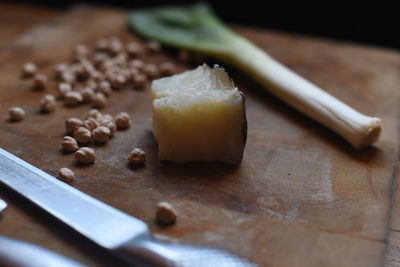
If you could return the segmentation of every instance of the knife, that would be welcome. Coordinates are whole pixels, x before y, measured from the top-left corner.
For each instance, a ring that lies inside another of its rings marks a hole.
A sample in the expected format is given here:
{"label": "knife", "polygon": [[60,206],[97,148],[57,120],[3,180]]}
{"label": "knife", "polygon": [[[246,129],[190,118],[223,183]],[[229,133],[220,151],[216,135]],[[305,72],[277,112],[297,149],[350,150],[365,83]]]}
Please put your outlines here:
{"label": "knife", "polygon": [[55,217],[92,241],[122,258],[128,263],[137,266],[190,266],[247,267],[256,265],[236,255],[220,249],[200,246],[166,243],[159,241],[152,236],[146,224],[140,220],[128,215],[78,190],[0,148],[0,182]]}
{"label": "knife", "polygon": [[0,235],[0,266],[15,267],[55,267],[53,266],[62,267],[86,267],[86,266],[66,257],[54,252],[33,244],[27,242],[6,237]]}
{"label": "knife", "polygon": [[0,212],[6,208],[7,206],[7,204],[4,200],[0,199]]}

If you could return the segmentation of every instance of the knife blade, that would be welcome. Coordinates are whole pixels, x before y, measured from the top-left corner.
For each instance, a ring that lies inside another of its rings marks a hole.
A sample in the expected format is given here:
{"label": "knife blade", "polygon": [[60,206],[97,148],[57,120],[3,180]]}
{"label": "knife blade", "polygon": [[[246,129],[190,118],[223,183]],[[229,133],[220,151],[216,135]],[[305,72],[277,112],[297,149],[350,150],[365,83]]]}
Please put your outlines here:
{"label": "knife blade", "polygon": [[132,264],[143,266],[244,266],[257,266],[245,259],[221,249],[199,246],[166,243],[156,240],[151,234],[145,223],[106,204],[80,191],[0,148],[0,182],[19,194],[97,244],[109,250]]}
{"label": "knife blade", "polygon": [[4,200],[0,199],[0,212],[6,208],[7,206],[7,204]]}
{"label": "knife blade", "polygon": [[0,266],[19,267],[55,267],[53,266],[62,267],[86,267],[86,266],[76,261],[59,254],[55,252],[33,244],[25,241],[10,238],[4,236],[0,236]]}

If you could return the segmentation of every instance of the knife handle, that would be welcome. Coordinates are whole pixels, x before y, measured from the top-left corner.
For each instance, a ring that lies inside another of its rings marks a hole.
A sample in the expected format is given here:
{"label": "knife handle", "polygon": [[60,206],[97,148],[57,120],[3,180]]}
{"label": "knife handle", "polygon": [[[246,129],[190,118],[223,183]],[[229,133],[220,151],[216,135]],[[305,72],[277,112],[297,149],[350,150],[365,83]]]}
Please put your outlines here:
{"label": "knife handle", "polygon": [[2,236],[0,236],[0,266],[15,267],[55,267],[53,266],[62,267],[85,267],[85,265],[79,263],[73,260],[49,250],[33,244],[23,241],[13,239]]}
{"label": "knife handle", "polygon": [[146,234],[146,235],[133,239],[117,249],[116,252],[131,263],[139,266],[176,267],[206,267],[210,266],[227,267],[255,267],[257,265],[224,250],[214,248],[199,246],[164,243],[163,243]]}

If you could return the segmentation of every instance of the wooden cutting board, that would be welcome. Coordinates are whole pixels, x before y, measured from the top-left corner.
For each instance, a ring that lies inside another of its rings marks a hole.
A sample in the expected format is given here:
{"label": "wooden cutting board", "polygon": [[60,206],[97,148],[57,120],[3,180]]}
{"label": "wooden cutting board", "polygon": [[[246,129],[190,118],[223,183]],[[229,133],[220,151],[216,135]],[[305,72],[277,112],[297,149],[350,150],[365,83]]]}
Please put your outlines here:
{"label": "wooden cutting board", "polygon": [[[157,157],[157,145],[152,135],[150,90],[140,91],[127,88],[112,94],[104,111],[114,115],[123,110],[131,114],[133,123],[130,129],[117,132],[109,143],[95,148],[97,157],[95,164],[85,167],[75,165],[73,155],[61,153],[60,142],[64,134],[64,120],[70,117],[84,117],[90,106],[86,104],[76,108],[68,108],[59,103],[55,112],[47,115],[39,113],[39,101],[43,94],[55,92],[55,82],[45,92],[36,92],[31,89],[31,82],[20,78],[20,66],[27,61],[35,61],[42,72],[51,76],[54,64],[69,59],[73,47],[79,43],[92,43],[98,38],[117,35],[126,40],[141,40],[128,31],[122,11],[79,6],[53,22],[37,27],[0,49],[0,146],[54,176],[62,166],[72,168],[78,176],[72,186],[146,222],[154,233],[162,240],[220,247],[241,255],[263,266],[380,266],[386,245],[393,183],[399,155],[400,54],[392,51],[239,27],[233,29],[247,37],[289,67],[363,113],[381,117],[385,128],[380,141],[373,147],[358,152],[335,134],[292,109],[268,93],[245,75],[233,69],[227,68],[234,81],[247,97],[248,140],[242,163],[237,168],[221,164],[175,164],[159,161]],[[92,266],[122,266],[104,251],[1,186],[0,195],[10,205],[0,218],[0,234],[36,243]],[[173,204],[179,212],[177,225],[165,228],[159,227],[154,221],[155,206],[160,201],[167,201]],[[147,152],[147,163],[145,167],[132,169],[127,164],[127,153],[137,145]],[[17,123],[7,122],[7,110],[14,105],[22,106],[28,112],[24,121]],[[176,59],[171,53],[150,58],[152,62]],[[180,70],[194,67],[179,63]]]}

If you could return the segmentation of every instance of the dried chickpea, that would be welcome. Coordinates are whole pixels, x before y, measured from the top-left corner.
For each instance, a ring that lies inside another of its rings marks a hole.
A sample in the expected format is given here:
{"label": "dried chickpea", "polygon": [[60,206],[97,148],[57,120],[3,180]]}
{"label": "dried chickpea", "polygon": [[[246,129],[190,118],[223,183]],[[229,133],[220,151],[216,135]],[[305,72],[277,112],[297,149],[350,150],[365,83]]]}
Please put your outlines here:
{"label": "dried chickpea", "polygon": [[98,39],[95,43],[95,49],[98,51],[108,51],[109,49],[109,44],[110,44],[109,40],[105,39]]}
{"label": "dried chickpea", "polygon": [[129,64],[130,67],[133,68],[140,70],[142,70],[144,66],[145,65],[143,61],[139,59],[134,59],[130,61]]}
{"label": "dried chickpea", "polygon": [[93,149],[88,147],[82,147],[74,153],[75,158],[79,163],[88,164],[94,162],[95,158],[95,153]]}
{"label": "dried chickpea", "polygon": [[111,136],[115,133],[117,129],[116,125],[113,121],[109,120],[102,120],[100,123],[101,126],[104,126],[110,129],[111,135]]}
{"label": "dried chickpea", "polygon": [[141,74],[139,69],[131,67],[128,69],[127,68],[128,74],[130,77],[131,80],[132,78],[133,80],[134,76],[139,75]]}
{"label": "dried chickpea", "polygon": [[86,60],[85,60],[78,64],[77,66],[74,72],[75,72],[76,76],[81,79],[86,79],[90,77],[91,73],[95,70],[92,64]]}
{"label": "dried chickpea", "polygon": [[83,126],[83,121],[77,118],[69,118],[69,119],[65,121],[66,132],[69,134],[71,134],[75,132],[78,128]]}
{"label": "dried chickpea", "polygon": [[143,52],[141,46],[138,44],[134,42],[133,42],[126,44],[126,51],[131,58],[140,56]]}
{"label": "dried chickpea", "polygon": [[100,123],[94,118],[91,117],[87,119],[84,122],[84,127],[91,131],[92,131],[96,128],[100,126]]}
{"label": "dried chickpea", "polygon": [[146,64],[143,68],[143,72],[149,77],[154,79],[155,78],[159,76],[160,74],[159,68],[154,64]]}
{"label": "dried chickpea", "polygon": [[102,116],[101,112],[97,109],[90,109],[92,110],[88,110],[90,111],[88,112],[86,117],[89,118],[93,118],[99,121]]}
{"label": "dried chickpea", "polygon": [[90,87],[85,87],[80,90],[80,94],[82,95],[84,101],[88,103],[92,102],[93,100],[94,102],[95,96],[95,91]]}
{"label": "dried chickpea", "polygon": [[68,106],[75,106],[79,104],[83,101],[83,97],[82,96],[79,92],[71,91],[72,92],[67,92],[65,98],[65,104]]}
{"label": "dried chickpea", "polygon": [[94,90],[96,89],[98,85],[96,81],[92,79],[88,80],[87,80],[85,84],[85,87],[89,87],[93,89]]}
{"label": "dried chickpea", "polygon": [[115,63],[110,59],[106,59],[108,60],[103,61],[99,66],[98,68],[102,71],[106,73],[108,71],[110,71],[115,68]]}
{"label": "dried chickpea", "polygon": [[100,122],[106,121],[109,120],[107,121],[112,121],[114,120],[112,116],[113,115],[107,114],[103,114],[100,119]]}
{"label": "dried chickpea", "polygon": [[147,46],[148,51],[153,52],[157,52],[161,51],[161,44],[158,42],[154,40],[151,40],[146,43],[146,48]]}
{"label": "dried chickpea", "polygon": [[168,76],[174,74],[175,70],[175,67],[173,63],[169,62],[165,62],[161,64],[160,63],[159,71],[161,76]]}
{"label": "dried chickpea", "polygon": [[123,45],[119,38],[117,37],[113,37],[111,38],[110,39],[109,48],[109,52],[115,55],[116,54],[117,54],[123,50]]}
{"label": "dried chickpea", "polygon": [[92,133],[93,137],[93,138],[96,142],[105,143],[108,141],[111,135],[111,132],[109,128],[104,126],[100,126],[95,129],[94,129]]}
{"label": "dried chickpea", "polygon": [[72,73],[73,74],[75,78],[79,78],[77,76],[77,72],[78,72],[80,67],[80,63],[78,62],[74,62],[76,63],[72,63],[69,67],[68,71]]}
{"label": "dried chickpea", "polygon": [[130,69],[126,68],[121,68],[123,69],[120,69],[119,73],[124,76],[124,77],[127,83],[128,82],[129,82],[131,78],[131,73]]}
{"label": "dried chickpea", "polygon": [[146,156],[146,154],[142,149],[138,148],[134,148],[130,153],[128,158],[129,162],[135,165],[140,165],[145,164]]}
{"label": "dried chickpea", "polygon": [[159,202],[157,206],[156,216],[156,220],[159,224],[166,225],[170,225],[175,223],[177,218],[177,213],[176,211],[170,203],[166,202]]}
{"label": "dried chickpea", "polygon": [[109,59],[108,55],[106,53],[102,52],[97,52],[93,54],[92,58],[92,62],[97,66],[98,66],[103,62],[108,59]]}
{"label": "dried chickpea", "polygon": [[128,64],[128,58],[129,58],[127,54],[124,52],[120,52],[111,60],[113,60],[115,65],[117,66],[124,67]]}
{"label": "dried chickpea", "polygon": [[59,78],[61,78],[62,73],[68,70],[68,65],[65,63],[60,63],[56,65],[55,65],[54,69],[56,77]]}
{"label": "dried chickpea", "polygon": [[101,114],[101,117],[97,120],[101,123],[102,123],[106,121],[114,121],[113,116],[109,114]]}
{"label": "dried chickpea", "polygon": [[43,97],[40,101],[40,108],[42,112],[49,113],[54,111],[56,107],[56,100],[54,96],[50,94],[47,94],[43,96]]}
{"label": "dried chickpea", "polygon": [[100,109],[104,108],[106,105],[107,100],[106,99],[105,95],[102,93],[98,92],[95,94],[95,98],[93,100],[93,107]]}
{"label": "dried chickpea", "polygon": [[84,58],[86,58],[87,57],[89,53],[89,48],[85,45],[81,44],[77,44],[75,48],[73,53],[73,57],[77,59]]}
{"label": "dried chickpea", "polygon": [[67,93],[71,91],[72,91],[72,88],[71,84],[64,82],[62,82],[58,84],[57,88],[58,94],[58,98],[61,99],[65,99]]}
{"label": "dried chickpea", "polygon": [[21,108],[19,107],[13,107],[9,109],[9,117],[11,121],[19,121],[23,120],[25,115],[25,111]]}
{"label": "dried chickpea", "polygon": [[73,134],[74,138],[80,143],[82,144],[86,144],[90,142],[92,137],[91,132],[90,130],[84,127],[79,127]]}
{"label": "dried chickpea", "polygon": [[76,77],[73,71],[72,71],[68,69],[63,71],[62,71],[60,75],[60,80],[67,83],[74,84],[76,81]]}
{"label": "dried chickpea", "polygon": [[133,76],[132,79],[134,88],[142,88],[146,85],[147,79],[145,75],[139,73],[139,74]]}
{"label": "dried chickpea", "polygon": [[96,70],[93,70],[90,74],[90,80],[87,82],[92,81],[94,81],[96,84],[104,80],[105,79],[105,75],[101,72]]}
{"label": "dried chickpea", "polygon": [[118,129],[122,129],[127,128],[130,126],[131,120],[129,114],[125,112],[122,112],[117,115],[116,115],[115,119],[115,123]]}
{"label": "dried chickpea", "polygon": [[94,71],[95,69],[95,65],[94,67],[93,62],[86,58],[84,59],[83,59],[80,61],[79,62],[82,67],[83,65],[83,68],[89,70],[89,72]]}
{"label": "dried chickpea", "polygon": [[108,71],[106,74],[107,80],[109,81],[113,88],[118,89],[122,88],[125,85],[127,81],[127,77],[122,73],[118,71]]}
{"label": "dried chickpea", "polygon": [[58,172],[58,178],[65,182],[70,183],[72,183],[74,181],[75,177],[75,175],[73,171],[68,168],[62,167]]}
{"label": "dried chickpea", "polygon": [[35,64],[31,62],[26,62],[28,63],[24,63],[22,69],[22,73],[23,77],[31,77],[36,74],[37,70],[37,68]]}
{"label": "dried chickpea", "polygon": [[61,145],[64,151],[71,152],[73,152],[79,149],[79,147],[77,141],[72,137],[68,136],[64,136],[63,141],[62,140]]}
{"label": "dried chickpea", "polygon": [[46,86],[48,79],[46,75],[40,74],[36,74],[34,77],[33,85],[34,89],[41,90],[46,88]]}
{"label": "dried chickpea", "polygon": [[105,80],[100,82],[97,88],[97,91],[102,93],[106,96],[109,96],[112,92],[111,86],[109,82]]}

